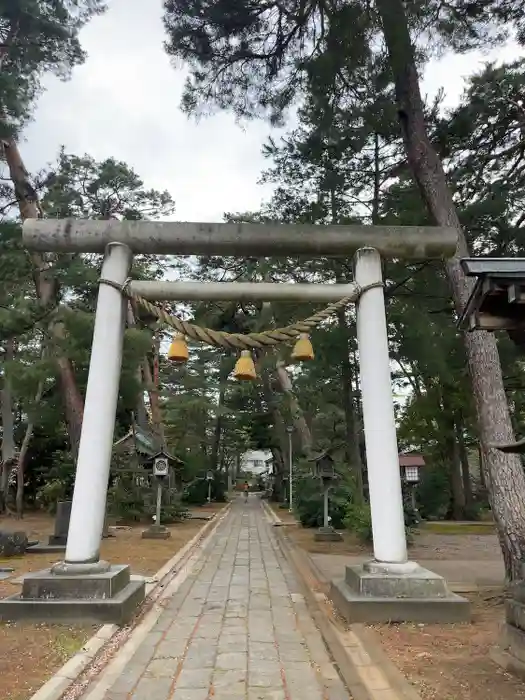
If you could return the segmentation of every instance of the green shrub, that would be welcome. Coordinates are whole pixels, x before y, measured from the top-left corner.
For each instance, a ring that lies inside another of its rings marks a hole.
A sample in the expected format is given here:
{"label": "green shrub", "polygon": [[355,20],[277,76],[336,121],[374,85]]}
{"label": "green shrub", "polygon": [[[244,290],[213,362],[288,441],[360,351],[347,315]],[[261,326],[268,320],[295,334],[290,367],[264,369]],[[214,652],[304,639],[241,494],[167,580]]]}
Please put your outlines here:
{"label": "green shrub", "polygon": [[446,470],[440,465],[429,465],[421,470],[422,474],[421,480],[417,487],[416,498],[420,514],[423,519],[440,519],[444,518],[448,510],[451,496],[450,487],[450,480]]}
{"label": "green shrub", "polygon": [[[182,497],[182,501],[187,504],[194,505],[204,505],[208,499],[208,480],[203,476],[195,479],[184,487]],[[221,473],[215,473],[214,478],[211,483],[211,501],[223,503],[227,501],[227,482],[225,476]]]}
{"label": "green shrub", "polygon": [[49,481],[37,491],[36,498],[37,503],[51,515],[55,515],[56,512],[57,502],[66,499],[68,489],[66,484],[59,479],[54,479]]}
{"label": "green shrub", "polygon": [[148,505],[147,500],[151,502],[153,497],[150,487],[139,487],[134,482],[133,475],[124,473],[119,475],[115,482],[108,490],[107,509],[110,516],[126,522],[139,522],[144,519],[147,514]]}
{"label": "green shrub", "polygon": [[207,502],[208,492],[208,484],[205,479],[199,478],[185,485],[182,495],[182,501],[187,504],[192,505],[202,505]]}
{"label": "green shrub", "polygon": [[403,494],[403,498],[404,520],[406,528],[414,528],[418,526],[421,520],[421,517],[418,511],[413,507],[412,500],[410,496],[410,492],[404,490]]}
{"label": "green shrub", "polygon": [[[364,504],[348,503],[344,520],[344,526],[348,531],[353,532],[360,541],[364,543],[371,543],[373,539],[371,512],[369,504]],[[413,536],[413,532],[410,523],[412,520],[405,511],[405,532],[407,543],[411,543]]]}
{"label": "green shrub", "polygon": [[344,519],[344,527],[355,534],[359,540],[366,543],[373,542],[372,528],[371,512],[369,504],[362,504],[348,503]]}
{"label": "green shrub", "polygon": [[[180,522],[189,517],[190,514],[188,508],[181,502],[181,498],[174,488],[163,493],[163,500],[161,508],[161,525],[167,525]],[[146,508],[146,514],[150,521],[156,513],[156,503],[149,503]]]}
{"label": "green shrub", "polygon": [[47,474],[45,483],[36,491],[36,503],[41,507],[45,509],[53,516],[56,512],[57,501],[71,500],[73,494],[73,490],[75,475],[75,463],[69,452],[59,451],[53,453],[53,465]]}
{"label": "green shrub", "polygon": [[[306,475],[295,480],[294,506],[300,521],[303,527],[318,527],[323,525],[323,495],[319,479],[310,475]],[[329,491],[329,514],[331,518],[331,525],[337,529],[342,528],[347,505],[352,496],[352,491],[348,484],[340,482]]]}

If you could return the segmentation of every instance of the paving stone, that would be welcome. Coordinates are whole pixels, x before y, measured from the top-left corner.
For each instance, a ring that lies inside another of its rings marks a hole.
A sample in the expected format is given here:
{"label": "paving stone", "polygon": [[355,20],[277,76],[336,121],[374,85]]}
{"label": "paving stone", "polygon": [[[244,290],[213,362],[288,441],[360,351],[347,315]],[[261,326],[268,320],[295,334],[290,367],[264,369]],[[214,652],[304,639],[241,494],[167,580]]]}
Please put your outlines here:
{"label": "paving stone", "polygon": [[[175,689],[175,693],[171,696],[170,700],[207,700],[208,696],[208,689],[195,689],[179,688],[181,689]],[[151,698],[151,700],[157,700],[157,698]]]}
{"label": "paving stone", "polygon": [[110,691],[116,694],[123,693],[127,695],[131,692],[138,682],[144,671],[144,667],[142,664],[130,663],[126,667],[110,689]]}
{"label": "paving stone", "polygon": [[252,688],[248,688],[248,700],[287,700],[287,697],[283,689]]}
{"label": "paving stone", "polygon": [[199,639],[195,639],[189,646],[184,662],[185,668],[209,668],[214,666],[217,654],[217,650],[211,646],[208,640]]}
{"label": "paving stone", "polygon": [[246,684],[244,683],[240,683],[232,686],[224,687],[212,687],[212,694],[209,696],[210,700],[246,700],[247,693]]}
{"label": "paving stone", "polygon": [[151,700],[155,697],[155,700],[165,700],[169,697],[172,681],[170,678],[141,678],[132,695],[132,700]]}
{"label": "paving stone", "polygon": [[342,700],[350,697],[328,655],[319,632],[310,617],[295,576],[283,555],[258,500],[250,499],[249,504],[234,504],[205,547],[190,574],[175,594],[166,602],[159,618],[113,686],[102,700]]}
{"label": "paving stone", "polygon": [[254,661],[263,660],[278,660],[278,650],[274,643],[269,643],[253,641],[250,640],[248,651],[250,660]]}
{"label": "paving stone", "polygon": [[246,669],[224,670],[216,669],[213,675],[212,684],[215,688],[223,687],[221,688],[238,688],[242,685],[244,687],[246,683],[248,674]]}
{"label": "paving stone", "polygon": [[217,656],[215,665],[216,669],[225,670],[243,670],[247,668],[248,662],[248,658],[246,653],[238,652],[233,652],[229,653],[219,653]]}
{"label": "paving stone", "polygon": [[169,678],[173,679],[176,675],[179,667],[180,662],[178,660],[171,658],[164,659],[153,659],[146,668],[145,676],[156,678]]}
{"label": "paving stone", "polygon": [[176,688],[209,688],[212,676],[213,669],[209,668],[192,669],[183,667],[182,670],[176,681]]}
{"label": "paving stone", "polygon": [[213,625],[202,624],[195,632],[195,638],[202,638],[216,641],[219,637],[221,630],[220,625]]}
{"label": "paving stone", "polygon": [[304,664],[301,670],[294,670],[285,672],[286,685],[290,688],[314,688],[318,687],[318,682],[315,671],[308,664]]}
{"label": "paving stone", "polygon": [[244,652],[248,650],[248,637],[246,633],[242,634],[238,634],[232,635],[228,634],[224,634],[219,637],[217,646],[219,653],[223,653]]}
{"label": "paving stone", "polygon": [[305,662],[309,661],[309,655],[307,650],[304,646],[295,644],[278,644],[278,651],[280,659],[284,662],[289,661],[301,661]]}
{"label": "paving stone", "polygon": [[185,639],[175,638],[170,637],[163,640],[157,647],[154,652],[154,658],[180,658],[184,656],[189,640]]}

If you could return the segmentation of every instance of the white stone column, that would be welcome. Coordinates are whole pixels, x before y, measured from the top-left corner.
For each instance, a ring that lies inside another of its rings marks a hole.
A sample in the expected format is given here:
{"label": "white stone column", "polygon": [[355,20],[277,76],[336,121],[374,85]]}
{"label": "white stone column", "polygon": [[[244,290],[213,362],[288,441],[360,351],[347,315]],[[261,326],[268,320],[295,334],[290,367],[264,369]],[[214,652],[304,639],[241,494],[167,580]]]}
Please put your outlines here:
{"label": "white stone column", "polygon": [[[407,553],[396,429],[395,424],[384,295],[382,287],[376,287],[363,292],[357,303],[357,333],[366,453],[373,536],[374,557],[377,562],[403,565],[407,560]],[[354,260],[354,279],[360,288],[382,281],[381,257],[373,248],[363,248],[357,251]]]}
{"label": "white stone column", "polygon": [[[90,564],[98,562],[104,522],[121,368],[126,309],[126,301],[119,290],[103,283],[99,287],[83,421],[77,463],[73,499],[64,566]],[[107,247],[100,277],[122,285],[128,276],[132,258],[131,250],[125,244],[111,243]]]}

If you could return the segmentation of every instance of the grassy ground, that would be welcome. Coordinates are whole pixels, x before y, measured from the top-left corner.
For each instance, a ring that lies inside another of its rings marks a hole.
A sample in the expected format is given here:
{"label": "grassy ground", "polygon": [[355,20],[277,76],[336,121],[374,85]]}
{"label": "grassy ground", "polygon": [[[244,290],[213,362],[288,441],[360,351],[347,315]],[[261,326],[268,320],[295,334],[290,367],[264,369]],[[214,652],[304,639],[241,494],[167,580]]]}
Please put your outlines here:
{"label": "grassy ground", "polygon": [[420,525],[421,532],[428,532],[446,535],[489,535],[495,533],[495,527],[494,523],[481,521],[475,522],[458,523],[451,521],[442,521],[438,522],[425,522]]}
{"label": "grassy ground", "polygon": [[[95,631],[93,626],[83,627],[0,623],[0,700],[27,700],[69,658],[78,651]],[[130,564],[133,574],[153,575],[191,539],[195,536],[205,523],[201,520],[189,520],[169,527],[172,533],[170,540],[142,540],[141,535],[144,525],[114,530],[115,536],[103,541],[101,549],[101,557],[112,562]],[[29,515],[22,521],[0,519],[0,528],[8,530],[25,530],[30,539],[38,539],[45,542],[53,530],[53,519],[45,515]],[[0,566],[8,566],[15,569],[14,579],[27,573],[48,567],[59,559],[58,555],[30,554],[22,557],[0,558]],[[21,585],[11,580],[0,581],[0,597],[18,593]],[[216,513],[224,504],[212,504],[195,510],[201,513]]]}

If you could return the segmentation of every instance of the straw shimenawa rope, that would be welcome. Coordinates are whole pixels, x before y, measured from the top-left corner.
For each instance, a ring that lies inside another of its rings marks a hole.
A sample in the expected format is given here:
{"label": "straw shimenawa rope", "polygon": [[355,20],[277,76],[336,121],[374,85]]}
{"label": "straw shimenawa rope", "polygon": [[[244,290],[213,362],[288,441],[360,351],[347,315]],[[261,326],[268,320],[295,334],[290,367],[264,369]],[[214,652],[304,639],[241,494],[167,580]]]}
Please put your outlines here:
{"label": "straw shimenawa rope", "polygon": [[383,283],[375,283],[362,288],[357,287],[354,294],[330,304],[320,311],[305,319],[285,327],[256,333],[242,334],[219,331],[196,325],[182,320],[174,316],[140,296],[132,293],[129,288],[129,279],[122,286],[115,283],[110,280],[100,279],[99,283],[106,284],[115,288],[128,298],[134,301],[144,308],[148,313],[157,318],[160,322],[181,333],[192,340],[213,346],[236,350],[246,350],[261,349],[297,340],[297,336],[302,333],[308,333],[333,314],[339,309],[358,300],[363,292],[373,288],[382,287]]}

